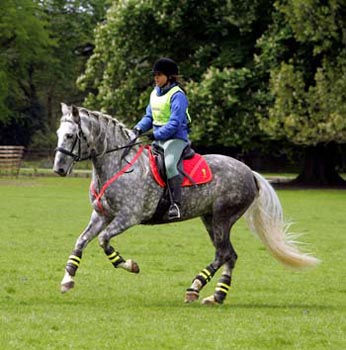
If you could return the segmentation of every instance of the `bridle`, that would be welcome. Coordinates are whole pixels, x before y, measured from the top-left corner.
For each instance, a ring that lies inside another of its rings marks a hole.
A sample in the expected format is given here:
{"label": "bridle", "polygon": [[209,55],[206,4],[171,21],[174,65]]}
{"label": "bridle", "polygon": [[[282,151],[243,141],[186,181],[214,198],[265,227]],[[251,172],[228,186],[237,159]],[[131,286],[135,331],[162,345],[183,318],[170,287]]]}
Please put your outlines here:
{"label": "bridle", "polygon": [[[120,150],[126,149],[122,157],[123,158],[133,146],[137,145],[142,144],[142,141],[136,142],[137,138],[131,140],[126,144],[106,151],[98,154],[95,153],[95,150],[91,150],[87,157],[82,157],[81,152],[81,138],[85,141],[88,149],[90,148],[85,135],[83,132],[80,121],[77,123],[78,127],[78,132],[76,133],[75,138],[72,145],[71,150],[68,150],[62,147],[56,147],[55,149],[56,153],[58,151],[68,156],[72,157],[74,162],[77,162],[91,159],[96,158],[102,155]],[[63,122],[76,123],[67,119]],[[77,155],[74,151],[76,146],[77,146],[78,151]]]}
{"label": "bridle", "polygon": [[[88,149],[90,147],[89,146],[85,135],[82,130],[80,121],[77,123],[78,127],[78,131],[76,134],[70,151],[62,147],[56,147],[55,151],[57,152],[58,151],[68,156],[72,157],[74,162],[76,162],[86,160],[91,158],[91,154],[86,157],[82,157],[81,154],[81,139],[83,139],[87,144]],[[75,122],[66,119],[64,122],[68,122],[74,124]],[[74,153],[75,148],[77,146],[78,150],[78,154]]]}

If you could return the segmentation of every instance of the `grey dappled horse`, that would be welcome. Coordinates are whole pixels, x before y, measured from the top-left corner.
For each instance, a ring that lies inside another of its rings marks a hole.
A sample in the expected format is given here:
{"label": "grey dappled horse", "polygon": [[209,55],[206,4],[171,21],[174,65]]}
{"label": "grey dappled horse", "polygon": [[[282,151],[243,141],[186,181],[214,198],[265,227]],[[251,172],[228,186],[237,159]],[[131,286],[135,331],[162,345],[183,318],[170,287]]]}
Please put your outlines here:
{"label": "grey dappled horse", "polygon": [[[137,263],[132,260],[125,260],[110,244],[111,239],[136,224],[160,224],[168,222],[167,215],[153,220],[159,202],[164,190],[154,180],[149,167],[148,150],[136,144],[129,150],[125,160],[121,157],[124,150],[123,146],[129,143],[131,131],[118,121],[105,114],[62,104],[62,118],[57,132],[58,140],[53,170],[62,177],[69,174],[75,162],[90,159],[93,165],[92,184],[90,191],[90,197],[93,210],[89,224],[79,237],[66,265],[65,275],[61,283],[61,291],[65,292],[74,287],[74,277],[81,261],[83,251],[91,240],[98,236],[99,243],[114,267],[121,268],[134,273],[140,272]],[[235,222],[244,214],[251,230],[256,233],[274,257],[282,263],[294,268],[299,268],[316,265],[319,260],[299,251],[291,239],[284,224],[281,205],[273,188],[263,177],[239,161],[223,155],[204,155],[213,173],[212,182],[195,187],[184,187],[182,191],[181,220],[186,220],[196,217],[201,217],[216,251],[213,261],[196,276],[186,292],[185,301],[192,302],[198,299],[200,291],[211,279],[219,268],[223,266],[223,272],[217,284],[214,294],[201,301],[207,304],[220,304],[225,300],[231,285],[232,271],[235,265],[237,255],[230,241],[230,231]]]}

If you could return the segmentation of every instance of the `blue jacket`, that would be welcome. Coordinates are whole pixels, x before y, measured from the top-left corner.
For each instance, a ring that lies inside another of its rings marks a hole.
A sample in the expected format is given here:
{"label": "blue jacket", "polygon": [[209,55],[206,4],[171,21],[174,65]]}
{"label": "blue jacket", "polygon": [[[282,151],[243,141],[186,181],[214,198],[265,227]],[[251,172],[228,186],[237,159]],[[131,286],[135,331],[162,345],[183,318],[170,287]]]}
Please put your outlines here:
{"label": "blue jacket", "polygon": [[[188,142],[188,135],[189,131],[188,124],[188,119],[186,113],[188,106],[188,101],[186,96],[183,92],[177,91],[179,92],[174,93],[171,99],[171,114],[168,123],[162,126],[157,126],[153,125],[153,120],[150,102],[146,108],[146,112],[142,119],[139,121],[135,127],[139,129],[143,132],[150,130],[153,126],[154,130],[153,131],[155,140],[159,140],[164,141],[175,138],[184,140]],[[158,87],[155,87],[156,92],[158,95],[162,95],[168,92],[176,84],[172,84],[168,89],[162,89]]]}

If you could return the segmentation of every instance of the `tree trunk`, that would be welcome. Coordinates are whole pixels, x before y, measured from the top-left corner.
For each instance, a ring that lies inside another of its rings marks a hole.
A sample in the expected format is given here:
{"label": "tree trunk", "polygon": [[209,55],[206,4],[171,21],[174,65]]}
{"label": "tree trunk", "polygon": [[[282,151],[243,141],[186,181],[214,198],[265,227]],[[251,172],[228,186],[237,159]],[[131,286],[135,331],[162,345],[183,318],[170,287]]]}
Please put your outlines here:
{"label": "tree trunk", "polygon": [[302,185],[322,187],[346,187],[346,182],[337,172],[335,168],[336,164],[337,148],[335,144],[332,143],[328,144],[319,144],[315,146],[306,147],[302,170],[296,179],[291,183],[298,185]]}

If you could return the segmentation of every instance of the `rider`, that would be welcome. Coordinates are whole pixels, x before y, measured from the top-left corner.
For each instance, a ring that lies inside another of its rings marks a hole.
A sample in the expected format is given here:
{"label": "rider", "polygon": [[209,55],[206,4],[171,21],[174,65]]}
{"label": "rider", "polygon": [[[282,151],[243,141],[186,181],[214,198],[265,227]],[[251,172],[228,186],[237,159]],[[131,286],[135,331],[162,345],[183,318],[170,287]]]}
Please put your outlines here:
{"label": "rider", "polygon": [[168,213],[169,220],[180,219],[181,189],[181,177],[177,168],[178,161],[181,157],[183,151],[189,142],[188,138],[190,117],[188,113],[188,101],[184,91],[179,85],[178,80],[178,66],[171,58],[160,58],[154,64],[152,71],[156,85],[150,96],[150,100],[146,109],[146,113],[133,129],[136,136],[153,128],[153,138],[156,144],[164,150],[164,159],[170,193],[171,203]]}

